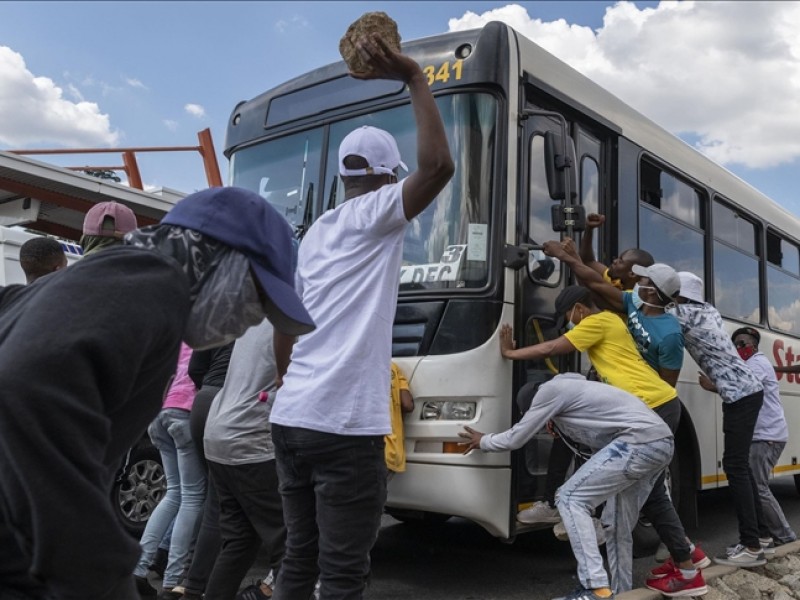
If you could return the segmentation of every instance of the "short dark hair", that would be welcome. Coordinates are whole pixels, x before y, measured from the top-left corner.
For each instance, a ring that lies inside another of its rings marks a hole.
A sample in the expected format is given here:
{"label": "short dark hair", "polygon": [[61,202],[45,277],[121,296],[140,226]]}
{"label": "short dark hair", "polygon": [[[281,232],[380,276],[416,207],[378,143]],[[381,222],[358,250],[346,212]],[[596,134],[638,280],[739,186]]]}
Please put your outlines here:
{"label": "short dark hair", "polygon": [[65,253],[59,242],[52,238],[46,237],[38,237],[29,240],[21,246],[19,256],[21,266],[29,282],[55,271],[65,260]]}
{"label": "short dark hair", "polygon": [[655,262],[653,256],[648,252],[639,248],[632,248],[626,251],[622,254],[630,255],[629,261],[633,264],[642,266],[643,267],[651,267]]}

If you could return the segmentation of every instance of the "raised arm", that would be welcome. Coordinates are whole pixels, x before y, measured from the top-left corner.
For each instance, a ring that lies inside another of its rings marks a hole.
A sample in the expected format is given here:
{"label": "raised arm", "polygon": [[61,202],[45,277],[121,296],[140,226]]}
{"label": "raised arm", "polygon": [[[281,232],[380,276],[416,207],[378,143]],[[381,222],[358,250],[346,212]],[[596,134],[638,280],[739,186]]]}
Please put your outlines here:
{"label": "raised arm", "polygon": [[602,263],[597,260],[594,254],[593,244],[594,230],[603,225],[605,221],[605,216],[600,214],[592,213],[586,217],[586,228],[583,234],[580,246],[580,258],[585,265],[602,275],[605,271],[607,267]]}
{"label": "raised arm", "polygon": [[623,300],[623,292],[605,280],[600,272],[591,268],[585,264],[575,250],[574,241],[566,237],[563,242],[549,241],[543,245],[543,250],[546,255],[556,258],[567,264],[580,282],[602,298],[615,310],[620,312],[624,309]]}
{"label": "raised arm", "polygon": [[355,78],[368,79],[379,78],[401,80],[408,85],[417,128],[417,170],[410,174],[403,186],[403,202],[405,217],[410,220],[423,211],[434,199],[452,177],[454,170],[454,166],[440,113],[432,95],[425,76],[417,63],[403,54],[394,52],[376,35],[360,39],[358,46],[363,58],[373,69],[367,73],[351,73]]}

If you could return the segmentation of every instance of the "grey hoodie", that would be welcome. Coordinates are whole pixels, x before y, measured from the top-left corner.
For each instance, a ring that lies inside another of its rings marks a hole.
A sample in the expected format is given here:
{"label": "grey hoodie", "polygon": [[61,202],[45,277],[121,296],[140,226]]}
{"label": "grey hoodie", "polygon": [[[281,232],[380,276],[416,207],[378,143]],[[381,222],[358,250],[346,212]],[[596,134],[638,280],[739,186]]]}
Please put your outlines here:
{"label": "grey hoodie", "polygon": [[577,443],[584,445],[595,451],[604,447],[614,440],[620,440],[635,444],[645,443],[660,439],[672,437],[672,433],[664,421],[638,398],[616,387],[603,383],[586,380],[584,376],[576,373],[567,373],[558,375],[540,387],[533,399],[529,409],[518,423],[504,432],[484,435],[479,446],[485,451],[504,451],[520,448],[538,432],[552,419],[561,432]]}

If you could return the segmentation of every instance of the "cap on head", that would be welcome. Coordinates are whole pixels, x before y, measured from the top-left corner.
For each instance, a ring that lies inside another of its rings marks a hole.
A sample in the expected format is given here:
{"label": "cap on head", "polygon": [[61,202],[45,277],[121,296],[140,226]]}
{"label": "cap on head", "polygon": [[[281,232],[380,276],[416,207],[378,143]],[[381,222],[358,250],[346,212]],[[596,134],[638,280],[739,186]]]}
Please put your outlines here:
{"label": "cap on head", "polygon": [[661,263],[656,263],[647,267],[635,264],[632,268],[633,273],[640,276],[648,277],[653,284],[664,294],[671,299],[678,294],[681,288],[681,281],[676,271],[668,265]]}
{"label": "cap on head", "polygon": [[742,334],[748,335],[754,338],[757,346],[760,342],[760,335],[759,331],[754,328],[750,327],[741,327],[733,332],[731,339],[732,341],[736,339],[736,337]]}
{"label": "cap on head", "polygon": [[215,187],[191,194],[180,201],[162,220],[161,224],[178,226],[194,230],[218,241],[240,252],[248,258],[252,272],[260,284],[268,299],[267,319],[280,331],[289,335],[300,335],[311,331],[316,327],[294,289],[292,230],[287,221],[265,200],[254,192],[239,187]]}
{"label": "cap on head", "polygon": [[578,302],[585,303],[589,302],[591,295],[591,291],[586,287],[575,285],[571,285],[564,288],[557,297],[555,303],[555,314],[556,320],[565,313],[574,307]]}
{"label": "cap on head", "polygon": [[[362,176],[376,174],[382,174],[393,175],[398,166],[407,172],[406,164],[402,162],[397,144],[393,136],[384,130],[369,126],[363,126],[351,132],[344,138],[339,147],[339,173],[344,176]],[[349,156],[357,156],[366,160],[368,167],[359,169],[347,169],[343,161]]]}
{"label": "cap on head", "polygon": [[120,239],[129,232],[137,228],[137,221],[134,212],[125,205],[112,201],[98,203],[86,213],[83,225],[82,233],[86,235],[106,237],[112,237]]}
{"label": "cap on head", "polygon": [[705,302],[704,296],[703,281],[700,277],[690,272],[683,271],[678,273],[680,281],[680,296],[692,301],[701,303]]}

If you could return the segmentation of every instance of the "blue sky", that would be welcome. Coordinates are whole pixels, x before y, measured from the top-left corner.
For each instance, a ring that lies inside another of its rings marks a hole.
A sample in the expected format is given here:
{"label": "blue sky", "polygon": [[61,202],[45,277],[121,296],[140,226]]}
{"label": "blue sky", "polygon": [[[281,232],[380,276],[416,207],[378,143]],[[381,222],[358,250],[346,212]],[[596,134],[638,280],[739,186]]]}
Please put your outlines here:
{"label": "blue sky", "polygon": [[[0,148],[195,145],[197,132],[210,126],[225,178],[228,164],[221,156],[227,120],[235,104],[311,69],[338,60],[338,40],[351,22],[369,10],[383,10],[395,19],[405,40],[503,19],[662,125],[685,139],[799,215],[800,97],[800,4],[793,2],[520,2],[68,2],[0,2]],[[191,191],[205,186],[201,160],[195,155],[140,156],[140,168],[146,184]],[[119,165],[117,154],[101,160]],[[99,160],[80,157],[73,165]]]}

